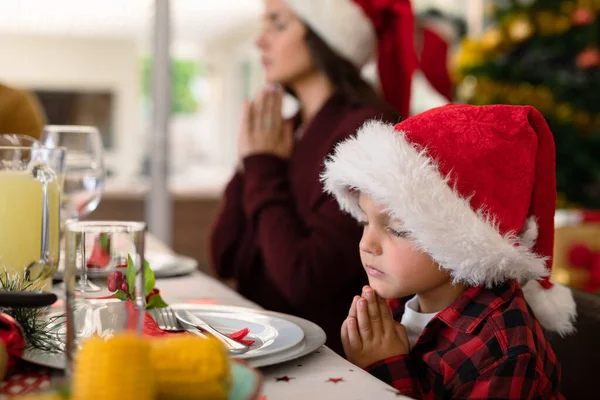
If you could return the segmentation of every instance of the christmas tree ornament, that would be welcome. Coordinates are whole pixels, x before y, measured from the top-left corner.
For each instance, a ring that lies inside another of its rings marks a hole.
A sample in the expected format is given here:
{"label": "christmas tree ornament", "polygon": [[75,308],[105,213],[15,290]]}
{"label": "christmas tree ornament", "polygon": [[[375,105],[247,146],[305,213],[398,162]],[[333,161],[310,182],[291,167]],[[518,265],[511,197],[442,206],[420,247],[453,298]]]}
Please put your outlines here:
{"label": "christmas tree ornament", "polygon": [[600,51],[596,48],[588,48],[580,52],[576,59],[576,64],[578,68],[583,69],[589,69],[597,67],[600,65]]}
{"label": "christmas tree ornament", "polygon": [[457,88],[457,95],[460,101],[467,102],[473,99],[475,95],[477,86],[477,78],[471,75],[464,78],[460,83]]}
{"label": "christmas tree ornament", "polygon": [[545,36],[552,35],[555,29],[555,17],[553,13],[548,11],[542,11],[536,14],[535,20],[537,28],[540,34]]}
{"label": "christmas tree ornament", "polygon": [[569,104],[565,103],[560,103],[556,108],[556,116],[559,121],[563,122],[567,122],[572,121],[573,114],[573,110],[571,106]]}
{"label": "christmas tree ornament", "polygon": [[484,51],[493,51],[499,47],[503,40],[503,36],[502,31],[498,28],[492,28],[483,34],[481,41],[481,45]]}
{"label": "christmas tree ornament", "polygon": [[563,15],[559,16],[555,19],[554,28],[555,28],[554,33],[556,35],[562,34],[567,31],[572,27],[572,23],[570,18],[568,16]]}
{"label": "christmas tree ornament", "polygon": [[25,348],[25,335],[21,326],[14,318],[9,315],[4,313],[0,313],[0,343],[2,346],[4,353],[2,357],[2,364],[0,370],[2,377],[14,370],[17,359],[21,357]]}
{"label": "christmas tree ornament", "polygon": [[571,21],[574,26],[584,26],[592,24],[595,21],[596,17],[594,12],[587,8],[578,8],[573,11],[571,15]]}
{"label": "christmas tree ornament", "polygon": [[529,38],[533,35],[534,31],[534,27],[530,20],[527,16],[520,16],[512,21],[508,26],[508,33],[510,38],[513,42],[518,43],[523,41]]}
{"label": "christmas tree ornament", "polygon": [[576,243],[570,247],[568,255],[568,260],[570,265],[575,268],[589,268],[592,262],[594,254],[586,244]]}

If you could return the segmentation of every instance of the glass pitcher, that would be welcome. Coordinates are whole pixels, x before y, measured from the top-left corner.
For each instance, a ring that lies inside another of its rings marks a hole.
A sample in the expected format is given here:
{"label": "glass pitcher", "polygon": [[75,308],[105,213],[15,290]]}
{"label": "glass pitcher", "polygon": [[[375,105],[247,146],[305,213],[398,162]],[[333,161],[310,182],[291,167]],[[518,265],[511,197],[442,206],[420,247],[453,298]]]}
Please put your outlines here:
{"label": "glass pitcher", "polygon": [[12,282],[19,282],[21,287],[33,290],[51,291],[52,275],[57,271],[59,259],[60,199],[62,190],[64,162],[66,150],[62,148],[50,149],[38,146],[30,147],[8,146],[0,146],[0,274]]}

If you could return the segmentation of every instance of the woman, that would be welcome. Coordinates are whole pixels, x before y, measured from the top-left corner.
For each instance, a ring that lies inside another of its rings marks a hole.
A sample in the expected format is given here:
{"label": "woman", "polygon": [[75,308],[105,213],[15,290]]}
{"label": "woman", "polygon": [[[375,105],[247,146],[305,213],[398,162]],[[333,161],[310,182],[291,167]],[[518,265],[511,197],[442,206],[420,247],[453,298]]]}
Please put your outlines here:
{"label": "woman", "polygon": [[[213,265],[219,278],[235,280],[239,293],[265,308],[306,318],[320,325],[327,334],[329,347],[342,353],[339,331],[354,294],[367,282],[357,249],[362,231],[349,216],[340,212],[333,198],[323,193],[319,177],[324,160],[336,143],[354,134],[364,122],[373,119],[395,122],[399,117],[360,76],[359,70],[376,50],[377,38],[386,35],[385,27],[392,28],[390,40],[395,38],[406,46],[412,46],[413,36],[404,37],[393,30],[394,23],[382,27],[380,33],[367,15],[374,10],[349,0],[333,0],[335,11],[321,0],[267,0],[264,28],[257,42],[269,85],[253,102],[245,104],[239,143],[239,169],[226,188],[222,209],[212,233],[210,244]],[[281,108],[283,92],[282,86],[299,100],[301,110],[293,121],[282,121]],[[402,71],[412,68],[408,61],[394,67],[393,61],[384,67],[394,72],[396,79],[388,77],[387,82],[402,83],[411,79],[403,79]],[[409,86],[395,92],[397,107],[409,109],[406,94],[411,92]],[[403,28],[412,33],[411,6],[396,15],[404,20]],[[347,17],[344,26],[331,27],[328,23],[341,16]],[[352,41],[340,42],[349,32],[356,37]],[[331,15],[325,19],[323,9],[329,8]]]}

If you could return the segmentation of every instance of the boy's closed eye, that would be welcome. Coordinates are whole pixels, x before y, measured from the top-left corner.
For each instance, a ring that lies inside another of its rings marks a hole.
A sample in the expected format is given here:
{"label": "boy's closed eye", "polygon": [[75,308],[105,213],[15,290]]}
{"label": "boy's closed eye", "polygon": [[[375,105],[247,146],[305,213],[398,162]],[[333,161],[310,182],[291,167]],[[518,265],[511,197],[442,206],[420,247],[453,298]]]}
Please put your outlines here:
{"label": "boy's closed eye", "polygon": [[[409,232],[401,230],[401,229],[390,226],[387,226],[386,229],[387,232],[396,237],[402,238],[406,238],[409,237]],[[369,225],[367,220],[362,220],[358,221],[358,225],[363,228]]]}

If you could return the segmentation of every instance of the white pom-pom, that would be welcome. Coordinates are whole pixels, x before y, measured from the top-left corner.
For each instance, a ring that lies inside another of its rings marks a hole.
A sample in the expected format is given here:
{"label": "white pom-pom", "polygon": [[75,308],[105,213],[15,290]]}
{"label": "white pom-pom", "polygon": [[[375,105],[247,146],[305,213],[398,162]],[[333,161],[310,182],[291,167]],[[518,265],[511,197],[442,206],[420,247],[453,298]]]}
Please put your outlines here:
{"label": "white pom-pom", "polygon": [[550,289],[546,289],[540,285],[538,281],[529,281],[523,288],[525,298],[532,309],[541,326],[549,331],[555,332],[562,336],[575,332],[575,328],[574,324],[577,314],[576,306],[571,289],[554,282]]}

